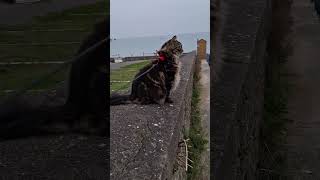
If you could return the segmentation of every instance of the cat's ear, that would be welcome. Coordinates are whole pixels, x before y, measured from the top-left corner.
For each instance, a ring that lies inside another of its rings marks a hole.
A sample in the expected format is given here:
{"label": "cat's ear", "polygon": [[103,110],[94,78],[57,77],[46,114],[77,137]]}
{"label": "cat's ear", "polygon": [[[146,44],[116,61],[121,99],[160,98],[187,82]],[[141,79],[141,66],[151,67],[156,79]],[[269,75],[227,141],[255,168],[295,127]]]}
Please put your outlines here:
{"label": "cat's ear", "polygon": [[178,36],[174,35],[171,40],[176,40],[178,38],[176,37]]}

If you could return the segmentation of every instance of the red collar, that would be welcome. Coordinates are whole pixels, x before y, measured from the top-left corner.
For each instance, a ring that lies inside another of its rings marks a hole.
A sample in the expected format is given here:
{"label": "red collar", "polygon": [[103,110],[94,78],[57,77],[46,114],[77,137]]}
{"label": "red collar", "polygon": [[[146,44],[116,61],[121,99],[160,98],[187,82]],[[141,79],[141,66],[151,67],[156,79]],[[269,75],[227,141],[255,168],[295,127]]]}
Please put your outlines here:
{"label": "red collar", "polygon": [[159,61],[165,61],[166,60],[166,56],[162,53],[159,53]]}

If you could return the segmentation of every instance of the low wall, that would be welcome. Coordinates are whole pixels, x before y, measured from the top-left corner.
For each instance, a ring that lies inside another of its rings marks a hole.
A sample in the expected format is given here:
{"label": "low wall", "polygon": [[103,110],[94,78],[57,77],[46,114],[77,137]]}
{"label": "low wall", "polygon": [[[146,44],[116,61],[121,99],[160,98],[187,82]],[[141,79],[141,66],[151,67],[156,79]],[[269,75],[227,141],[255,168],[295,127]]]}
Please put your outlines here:
{"label": "low wall", "polygon": [[131,61],[142,60],[146,60],[155,59],[158,57],[156,56],[136,56],[132,57],[125,57],[124,56],[123,61]]}
{"label": "low wall", "polygon": [[[123,57],[122,60],[125,61],[132,61],[143,60],[147,60],[156,59],[159,57],[155,56],[134,56],[130,57]],[[116,61],[114,60],[116,59],[111,57],[110,60],[112,62]],[[183,55],[187,54],[188,53],[183,53]]]}
{"label": "low wall", "polygon": [[110,126],[111,132],[110,141],[111,179],[127,180],[156,179],[178,179],[185,180],[185,172],[181,171],[174,174],[173,171],[176,159],[179,141],[183,139],[183,130],[189,127],[193,78],[193,72],[196,53],[192,52],[184,55],[180,58],[182,65],[180,73],[181,78],[178,86],[171,96],[174,102],[173,104],[166,104],[162,106],[154,104],[150,105],[140,105],[134,104],[115,106],[111,106]]}
{"label": "low wall", "polygon": [[272,12],[271,8],[271,4],[269,0],[250,0],[246,1],[238,0],[227,0],[218,2],[219,6],[214,8],[219,10],[219,15],[215,21],[217,30],[213,33],[212,51],[215,56],[215,59],[212,65],[214,69],[211,75],[211,140],[210,144],[211,152],[211,178],[218,180],[257,180],[256,175],[259,159],[260,131],[263,114],[266,46]]}

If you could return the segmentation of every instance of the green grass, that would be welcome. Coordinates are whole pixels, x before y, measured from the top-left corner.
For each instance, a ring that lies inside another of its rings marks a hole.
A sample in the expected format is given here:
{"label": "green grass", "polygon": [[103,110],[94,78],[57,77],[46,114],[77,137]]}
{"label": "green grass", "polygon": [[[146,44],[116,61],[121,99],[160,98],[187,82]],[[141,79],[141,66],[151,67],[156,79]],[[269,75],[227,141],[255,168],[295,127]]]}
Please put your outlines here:
{"label": "green grass", "polygon": [[[73,56],[80,45],[80,42],[92,31],[95,24],[109,15],[108,9],[108,1],[105,0],[91,5],[85,5],[60,12],[51,13],[47,15],[39,17],[35,17],[33,21],[27,25],[5,26],[0,27],[0,61],[28,61],[32,60],[37,61],[60,60],[68,60]],[[79,42],[74,44],[68,45],[30,46],[27,44],[36,43],[58,43],[61,42]],[[55,29],[67,31],[63,31],[47,32],[46,30],[55,30]],[[79,16],[75,14],[88,14],[85,16]],[[6,45],[8,44],[22,44],[20,45]],[[46,31],[36,31],[38,30],[44,30]]]}
{"label": "green grass", "polygon": [[[146,61],[128,65],[116,70],[112,71],[110,77],[110,81],[127,81],[132,81],[135,75],[141,68],[151,62],[147,60]],[[110,85],[110,93],[122,90],[127,90],[131,84],[131,82],[117,82],[113,83],[111,82]]]}
{"label": "green grass", "polygon": [[[16,65],[4,66],[0,66],[0,81],[1,83],[0,90],[18,90],[28,85],[35,80],[44,75],[48,72],[60,65],[49,65],[39,64],[37,65]],[[53,88],[56,84],[60,82],[64,79],[66,79],[67,75],[66,77],[67,68],[63,68],[62,71],[49,77],[48,79],[42,82],[38,85],[32,88],[33,89],[42,89]]]}
{"label": "green grass", "polygon": [[199,109],[200,97],[199,68],[199,64],[196,64],[196,70],[194,76],[193,90],[192,94],[191,105],[191,116],[189,134],[187,138],[190,138],[189,145],[192,145],[191,146],[188,151],[192,152],[189,156],[189,157],[193,162],[192,164],[193,168],[189,168],[187,174],[187,179],[190,180],[197,180],[201,172],[201,165],[200,167],[201,155],[202,153],[205,149],[208,142],[204,137],[203,132],[201,120],[200,107]]}
{"label": "green grass", "polygon": [[[52,13],[39,17],[35,17],[32,22],[25,25],[6,26],[2,25],[0,28],[0,62],[29,61],[64,61],[73,58],[82,41],[92,32],[95,24],[109,15],[107,0],[103,0],[103,1],[66,10],[59,12]],[[0,90],[18,90],[23,88],[55,68],[58,65],[41,65],[14,65],[0,66],[0,81],[1,83]],[[66,79],[67,67],[63,71],[53,75],[32,89],[43,89],[52,88],[59,82]],[[48,45],[30,46],[27,44],[36,43],[54,43],[57,42],[78,42],[78,43],[67,45]],[[46,31],[55,29],[61,30],[62,29],[67,31],[59,31],[50,32]],[[78,16],[74,14],[89,14],[85,16]],[[7,45],[9,44],[21,44],[19,45]],[[1,91],[0,95],[4,95]]]}
{"label": "green grass", "polygon": [[[55,13],[51,13],[45,16],[41,17],[37,17],[36,20],[39,22],[43,22],[45,23],[49,21],[54,21],[58,22],[62,19],[74,19],[75,14],[92,14],[92,16],[86,16],[89,17],[91,17],[89,18],[100,16],[101,13],[103,17],[109,15],[109,12],[106,11],[109,10],[107,1],[105,0],[93,4],[91,5],[86,5],[71,9],[67,11],[64,11]],[[87,17],[82,15],[82,18],[86,18]]]}

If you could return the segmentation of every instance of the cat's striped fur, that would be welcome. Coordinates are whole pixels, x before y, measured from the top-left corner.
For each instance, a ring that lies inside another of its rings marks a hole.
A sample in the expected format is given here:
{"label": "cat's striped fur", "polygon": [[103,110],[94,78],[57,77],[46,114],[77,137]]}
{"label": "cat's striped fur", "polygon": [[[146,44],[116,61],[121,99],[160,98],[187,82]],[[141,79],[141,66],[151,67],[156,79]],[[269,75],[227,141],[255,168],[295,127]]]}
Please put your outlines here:
{"label": "cat's striped fur", "polygon": [[[152,103],[163,104],[166,102],[172,102],[170,98],[170,93],[174,87],[176,87],[177,81],[179,78],[179,63],[178,59],[183,51],[182,44],[178,41],[176,36],[175,36],[163,44],[161,48],[158,52],[160,54],[164,54],[165,58],[165,61],[159,61],[151,63],[142,68],[135,77],[135,79],[132,84],[131,94],[127,97],[116,95],[111,96],[110,104],[113,105],[122,104],[126,102],[131,102],[141,104],[148,104]],[[153,64],[158,63],[155,65]]]}

